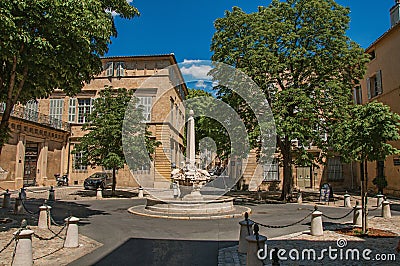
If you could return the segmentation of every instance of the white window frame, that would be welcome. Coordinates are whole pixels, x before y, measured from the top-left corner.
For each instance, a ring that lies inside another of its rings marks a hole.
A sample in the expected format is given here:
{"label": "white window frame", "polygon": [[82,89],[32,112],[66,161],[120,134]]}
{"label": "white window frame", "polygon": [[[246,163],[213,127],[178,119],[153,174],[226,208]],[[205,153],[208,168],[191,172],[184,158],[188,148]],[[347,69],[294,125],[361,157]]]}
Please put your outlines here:
{"label": "white window frame", "polygon": [[138,101],[136,105],[136,107],[142,107],[143,114],[144,120],[143,122],[151,122],[151,117],[152,99],[153,101],[152,96],[138,96]]}
{"label": "white window frame", "polygon": [[125,71],[124,62],[117,62],[116,65],[116,75],[117,77],[121,77],[125,76]]}
{"label": "white window frame", "polygon": [[76,113],[77,103],[77,99],[75,98],[70,98],[69,100],[69,104],[68,121],[71,123],[76,123]]}
{"label": "white window frame", "polygon": [[274,158],[272,162],[268,164],[264,164],[263,167],[263,181],[265,182],[280,181],[279,172],[279,163],[278,159]]}
{"label": "white window frame", "polygon": [[[91,113],[92,109],[92,105],[93,99],[91,98],[78,98],[77,111],[77,123],[79,124],[83,124],[88,121],[86,121],[86,115]],[[87,104],[88,103],[90,104]]]}
{"label": "white window frame", "polygon": [[375,97],[383,93],[382,82],[382,71],[380,70],[378,70],[374,75],[368,78],[367,77],[366,83],[367,87],[368,99],[374,98]]}
{"label": "white window frame", "polygon": [[106,76],[109,77],[113,77],[114,75],[114,71],[113,62],[108,62],[106,65],[105,70],[106,68]]}
{"label": "white window frame", "polygon": [[73,160],[73,170],[76,171],[87,171],[87,165],[83,165],[82,162],[83,152],[77,152],[79,153],[74,153]]}

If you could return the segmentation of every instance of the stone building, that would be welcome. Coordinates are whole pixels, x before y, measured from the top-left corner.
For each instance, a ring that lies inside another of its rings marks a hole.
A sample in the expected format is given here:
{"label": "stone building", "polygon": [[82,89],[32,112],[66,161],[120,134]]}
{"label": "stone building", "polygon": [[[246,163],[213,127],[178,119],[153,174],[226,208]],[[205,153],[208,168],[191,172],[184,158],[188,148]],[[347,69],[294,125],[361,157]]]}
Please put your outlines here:
{"label": "stone building", "polygon": [[[366,50],[371,59],[367,66],[367,71],[361,83],[361,87],[355,88],[354,95],[356,104],[364,104],[373,101],[381,102],[389,106],[393,112],[400,114],[400,48],[400,24],[399,20],[400,12],[400,1],[396,0],[394,5],[390,10],[390,15],[391,27],[382,35],[371,44]],[[373,189],[377,188],[372,184],[372,180],[380,173],[384,175],[388,181],[388,185],[384,193],[400,196],[400,155],[394,156],[389,156],[385,161],[377,162],[369,162],[368,167],[369,183],[368,188]],[[400,140],[391,144],[400,150]]]}
{"label": "stone building", "polygon": [[[108,57],[102,59],[103,71],[90,82],[83,87],[80,93],[72,97],[67,96],[62,90],[57,90],[48,98],[34,101],[22,109],[48,119],[39,119],[33,121],[25,116],[12,116],[11,127],[13,137],[4,148],[0,160],[0,166],[8,172],[7,177],[0,181],[0,187],[19,188],[22,184],[55,185],[55,179],[54,174],[68,174],[70,182],[75,185],[83,185],[83,180],[95,172],[108,171],[100,166],[93,168],[80,163],[81,154],[72,154],[74,147],[85,132],[80,129],[86,118],[85,114],[91,111],[95,98],[99,96],[99,91],[108,86],[135,90],[140,104],[144,110],[145,121],[153,137],[163,144],[157,147],[151,165],[145,165],[140,169],[135,169],[132,173],[127,166],[117,172],[117,186],[138,186],[133,175],[140,175],[148,181],[147,186],[162,187],[168,185],[172,165],[179,165],[183,159],[183,136],[185,113],[183,102],[187,94],[187,88],[176,62],[176,57],[172,54],[166,55]],[[32,168],[36,171],[27,170]]]}

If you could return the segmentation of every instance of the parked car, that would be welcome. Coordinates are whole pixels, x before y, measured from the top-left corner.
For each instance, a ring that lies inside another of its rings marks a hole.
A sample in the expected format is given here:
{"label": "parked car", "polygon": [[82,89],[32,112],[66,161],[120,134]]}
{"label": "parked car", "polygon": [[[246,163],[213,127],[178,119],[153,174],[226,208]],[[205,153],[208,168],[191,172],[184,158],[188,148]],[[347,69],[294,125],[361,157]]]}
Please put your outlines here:
{"label": "parked car", "polygon": [[111,187],[113,182],[112,179],[112,175],[108,173],[104,172],[96,172],[84,180],[84,188],[87,189],[95,189],[99,188],[104,189],[109,188]]}

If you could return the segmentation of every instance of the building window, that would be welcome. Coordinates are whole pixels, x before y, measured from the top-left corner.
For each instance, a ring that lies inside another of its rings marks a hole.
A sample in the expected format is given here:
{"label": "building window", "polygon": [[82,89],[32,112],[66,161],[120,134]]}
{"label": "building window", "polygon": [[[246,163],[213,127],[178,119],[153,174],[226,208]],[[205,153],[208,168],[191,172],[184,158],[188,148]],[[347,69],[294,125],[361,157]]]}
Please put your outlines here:
{"label": "building window", "polygon": [[83,123],[87,122],[87,117],[85,116],[91,113],[92,99],[90,98],[86,98],[84,99],[78,99],[78,110],[77,123]]}
{"label": "building window", "polygon": [[353,91],[354,99],[354,103],[357,104],[362,104],[362,91],[360,86],[356,86],[358,87],[355,87]]}
{"label": "building window", "polygon": [[150,122],[151,120],[151,113],[152,101],[152,97],[150,96],[140,96],[136,98],[138,98],[137,107],[141,107],[143,111],[144,121],[145,122]]}
{"label": "building window", "polygon": [[69,101],[69,106],[68,121],[71,123],[75,123],[76,121],[76,98],[70,98]]}
{"label": "building window", "polygon": [[82,164],[83,152],[78,152],[74,154],[73,159],[73,169],[77,171],[86,171],[87,169],[87,165]]}
{"label": "building window", "polygon": [[381,70],[378,70],[374,75],[369,78],[368,77],[366,83],[367,87],[368,99],[370,99],[379,95],[382,94],[382,75]]}
{"label": "building window", "polygon": [[24,109],[24,114],[23,118],[28,120],[30,121],[37,122],[38,120],[38,101],[34,100],[31,100],[27,102]]}
{"label": "building window", "polygon": [[174,124],[174,102],[171,98],[170,101],[170,121],[172,127]]}
{"label": "building window", "polygon": [[125,64],[122,62],[117,62],[116,65],[116,76],[119,77],[125,76]]}
{"label": "building window", "polygon": [[273,161],[269,164],[264,164],[263,167],[263,176],[264,180],[262,181],[279,181],[279,164],[277,159],[273,159]]}
{"label": "building window", "polygon": [[70,98],[69,102],[69,106],[68,121],[71,123],[78,123],[82,124],[87,122],[87,120],[86,115],[91,113],[94,100],[93,98],[82,98],[80,99]]}
{"label": "building window", "polygon": [[113,62],[109,62],[105,65],[106,75],[108,77],[112,77],[114,74],[114,67]]}
{"label": "building window", "polygon": [[376,50],[372,50],[372,51],[368,53],[370,55],[370,59],[372,60],[375,59],[376,56],[375,51]]}
{"label": "building window", "polygon": [[62,99],[50,99],[50,110],[49,115],[52,117],[61,121],[62,119],[63,110],[63,106],[64,100]]}
{"label": "building window", "polygon": [[331,181],[341,181],[344,179],[343,174],[343,168],[342,163],[340,159],[340,157],[334,157],[332,158],[328,158],[327,161],[327,168],[328,180]]}

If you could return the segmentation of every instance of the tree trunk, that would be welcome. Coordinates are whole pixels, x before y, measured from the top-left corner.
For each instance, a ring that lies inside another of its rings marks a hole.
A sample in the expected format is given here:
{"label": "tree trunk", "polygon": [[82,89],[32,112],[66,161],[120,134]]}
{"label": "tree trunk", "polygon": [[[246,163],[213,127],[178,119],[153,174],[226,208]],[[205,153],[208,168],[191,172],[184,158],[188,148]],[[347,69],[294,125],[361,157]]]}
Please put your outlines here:
{"label": "tree trunk", "polygon": [[283,186],[281,196],[281,200],[286,202],[288,200],[288,196],[291,195],[293,187],[292,165],[291,147],[291,143],[286,137],[284,142],[283,149],[281,149],[283,158]]}
{"label": "tree trunk", "polygon": [[5,144],[6,144],[9,137],[9,121],[14,104],[12,101],[12,99],[7,99],[6,103],[6,107],[2,115],[2,118],[0,124],[0,154],[1,156],[2,149]]}
{"label": "tree trunk", "polygon": [[115,196],[116,184],[116,169],[114,166],[113,171],[113,177],[112,192],[112,196]]}
{"label": "tree trunk", "polygon": [[364,162],[365,172],[365,190],[364,194],[365,200],[365,206],[364,217],[365,231],[362,231],[366,234],[368,234],[368,171],[367,166],[368,168],[367,161]]}
{"label": "tree trunk", "polygon": [[362,215],[362,233],[364,234],[366,233],[365,212],[366,209],[365,204],[366,206],[365,197],[365,190],[366,192],[365,185],[364,166],[365,161],[361,161],[360,164],[360,172],[361,190],[361,197]]}

